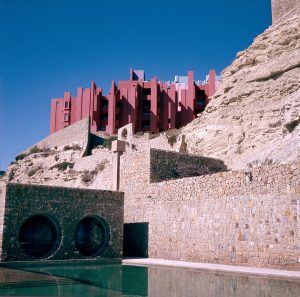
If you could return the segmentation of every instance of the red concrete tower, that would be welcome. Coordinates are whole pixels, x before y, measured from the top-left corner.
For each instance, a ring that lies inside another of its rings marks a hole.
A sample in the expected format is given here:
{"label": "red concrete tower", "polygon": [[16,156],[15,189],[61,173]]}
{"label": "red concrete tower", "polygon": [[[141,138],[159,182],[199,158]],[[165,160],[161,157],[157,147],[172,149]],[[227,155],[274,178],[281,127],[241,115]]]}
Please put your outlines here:
{"label": "red concrete tower", "polygon": [[108,97],[109,104],[108,107],[108,122],[106,130],[107,133],[112,134],[116,133],[116,127],[118,127],[118,122],[117,118],[118,112],[117,108],[118,90],[116,85],[114,81],[113,80],[112,84]]}
{"label": "red concrete tower", "polygon": [[[155,76],[152,80],[151,78],[151,85],[150,104],[150,132],[155,133],[159,132],[158,131],[158,88],[157,79]],[[149,100],[149,98],[146,99]]]}
{"label": "red concrete tower", "polygon": [[194,110],[195,92],[195,88],[194,75],[193,71],[188,71],[188,83],[186,100],[187,114],[187,121],[190,122],[194,119]]}
{"label": "red concrete tower", "polygon": [[216,91],[216,74],[215,70],[211,70],[209,71],[208,84],[208,92],[207,96],[209,97],[213,96]]}

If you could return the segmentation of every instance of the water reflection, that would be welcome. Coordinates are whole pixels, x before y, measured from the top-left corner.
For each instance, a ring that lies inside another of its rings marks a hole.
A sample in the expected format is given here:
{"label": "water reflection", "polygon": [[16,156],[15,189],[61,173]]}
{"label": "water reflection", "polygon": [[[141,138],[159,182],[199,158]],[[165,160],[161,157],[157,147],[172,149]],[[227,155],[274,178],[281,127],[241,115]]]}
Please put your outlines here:
{"label": "water reflection", "polygon": [[0,269],[0,295],[25,296],[122,296],[181,297],[230,297],[234,296],[253,297],[270,296],[274,297],[285,296],[298,297],[300,290],[300,282],[278,280],[265,278],[218,274],[181,269],[168,268],[140,267],[115,265],[91,266],[64,266],[33,268],[29,268],[25,271],[8,269]]}
{"label": "water reflection", "polygon": [[251,277],[223,274],[219,274],[189,270],[179,269],[172,269],[150,268],[148,272],[149,285],[148,288],[148,296],[165,296],[180,297],[184,296],[195,297],[231,297],[235,296],[252,297],[260,297],[264,296],[277,297],[289,296],[294,297],[299,296],[300,288],[300,282],[292,282],[280,280],[272,280],[267,278],[257,277]]}

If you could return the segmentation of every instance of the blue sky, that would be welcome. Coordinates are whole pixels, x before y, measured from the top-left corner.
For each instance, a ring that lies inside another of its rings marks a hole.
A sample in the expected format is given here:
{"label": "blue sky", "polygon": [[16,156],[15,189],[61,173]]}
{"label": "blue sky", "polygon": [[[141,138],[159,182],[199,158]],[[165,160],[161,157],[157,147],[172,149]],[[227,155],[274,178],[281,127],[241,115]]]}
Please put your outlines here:
{"label": "blue sky", "polygon": [[128,79],[129,68],[144,69],[148,78],[155,75],[162,80],[170,80],[177,74],[184,74],[189,70],[194,70],[196,78],[203,78],[210,68],[214,68],[219,72],[233,61],[237,52],[247,48],[252,42],[254,37],[265,30],[271,23],[271,0],[126,0],[80,0],[0,0],[0,163],[0,169],[5,169],[18,153],[49,134],[50,98],[62,96],[64,91],[74,92],[78,86],[89,87],[91,79],[107,91],[112,80]]}

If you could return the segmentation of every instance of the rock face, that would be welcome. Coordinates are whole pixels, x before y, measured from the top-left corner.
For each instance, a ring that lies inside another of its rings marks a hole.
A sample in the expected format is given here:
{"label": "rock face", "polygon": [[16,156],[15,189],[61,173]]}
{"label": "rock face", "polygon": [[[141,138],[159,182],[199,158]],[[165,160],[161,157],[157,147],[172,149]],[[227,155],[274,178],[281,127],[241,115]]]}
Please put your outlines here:
{"label": "rock face", "polygon": [[281,20],[283,18],[288,14],[300,6],[300,4],[299,0],[272,0],[272,15],[273,23],[274,23]]}
{"label": "rock face", "polygon": [[[38,146],[34,146],[17,156],[15,161],[9,166],[7,172],[2,176],[0,176],[0,182],[12,182],[26,184],[36,184],[62,186],[81,188],[88,188],[112,190],[112,180],[113,156],[110,147],[110,142],[114,137],[102,144],[89,147],[90,155],[86,156],[85,152],[87,149],[85,141],[81,141],[72,143],[73,138],[69,144],[53,146],[51,141],[41,141],[42,145]],[[121,157],[133,154],[139,154],[144,150],[149,147],[167,150],[185,152],[184,140],[180,134],[180,130],[170,130],[163,133],[150,136],[148,132],[143,135],[135,135],[126,146],[126,153]],[[61,137],[59,135],[59,141],[55,138],[54,144],[66,144],[60,141]],[[73,126],[69,126],[70,129],[74,132]],[[86,140],[85,133],[81,137]],[[76,136],[75,140],[81,139]]]}
{"label": "rock face", "polygon": [[249,48],[237,54],[237,58],[228,68],[223,71],[221,86],[211,101],[204,113],[183,129],[187,145],[187,149],[191,153],[222,159],[230,169],[239,169],[256,164],[292,161],[299,158],[300,152],[300,27],[300,14],[297,12],[286,20],[274,25],[257,37]]}

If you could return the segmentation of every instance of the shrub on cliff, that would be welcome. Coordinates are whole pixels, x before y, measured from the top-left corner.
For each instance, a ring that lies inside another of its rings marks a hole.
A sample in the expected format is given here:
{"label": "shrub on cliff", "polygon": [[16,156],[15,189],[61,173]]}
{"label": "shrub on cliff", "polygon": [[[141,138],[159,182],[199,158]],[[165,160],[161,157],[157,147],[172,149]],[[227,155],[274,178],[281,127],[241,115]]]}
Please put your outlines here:
{"label": "shrub on cliff", "polygon": [[36,146],[35,146],[31,148],[28,155],[30,154],[42,152],[45,152],[49,150],[48,148],[40,148]]}
{"label": "shrub on cliff", "polygon": [[74,167],[74,163],[65,161],[57,164],[56,164],[53,166],[49,168],[51,170],[55,168],[56,168],[60,171],[65,171],[69,166],[69,168],[73,168]]}
{"label": "shrub on cliff", "polygon": [[94,171],[90,172],[89,171],[85,171],[81,176],[81,181],[86,184],[91,183],[89,182],[93,181],[95,173]]}
{"label": "shrub on cliff", "polygon": [[81,150],[81,146],[77,144],[74,144],[70,145],[65,145],[63,149],[63,151],[72,150]]}

